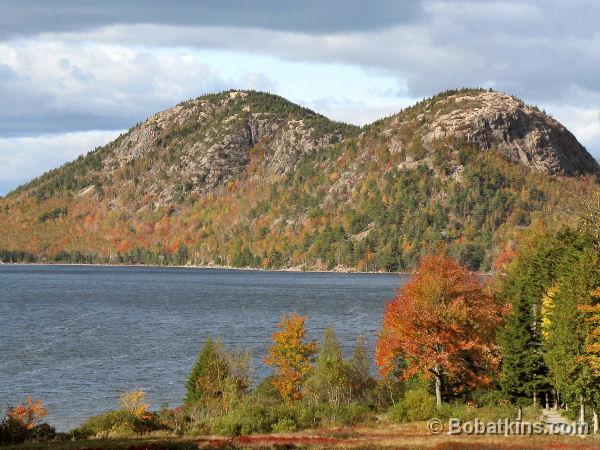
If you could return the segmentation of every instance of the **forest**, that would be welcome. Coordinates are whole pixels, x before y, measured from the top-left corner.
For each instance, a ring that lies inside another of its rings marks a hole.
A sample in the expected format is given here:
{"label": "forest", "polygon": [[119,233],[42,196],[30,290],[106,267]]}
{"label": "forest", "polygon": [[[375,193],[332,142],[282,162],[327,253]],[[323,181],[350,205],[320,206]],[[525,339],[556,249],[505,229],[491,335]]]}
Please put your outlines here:
{"label": "forest", "polygon": [[389,301],[383,314],[375,355],[369,355],[362,337],[357,341],[352,355],[344,355],[333,326],[327,328],[319,342],[307,339],[305,317],[295,314],[282,316],[263,361],[272,374],[263,380],[251,380],[248,351],[226,348],[216,336],[207,338],[190,372],[181,406],[150,411],[144,391],[124,392],[119,408],[88,419],[75,430],[60,434],[43,421],[47,410],[41,399],[28,398],[21,404],[9,406],[0,425],[0,443],[16,443],[28,440],[55,441],[142,436],[167,436],[195,438],[202,436],[234,436],[273,433],[293,433],[300,430],[362,425],[369,427],[398,423],[420,423],[431,418],[465,420],[540,420],[546,410],[556,410],[566,420],[586,425],[589,434],[599,434],[600,384],[600,196],[580,205],[577,227],[553,227],[540,221],[533,222],[514,242],[507,242],[493,263],[494,275],[485,278],[457,260],[444,245],[419,260],[408,283],[398,289],[396,297]]}

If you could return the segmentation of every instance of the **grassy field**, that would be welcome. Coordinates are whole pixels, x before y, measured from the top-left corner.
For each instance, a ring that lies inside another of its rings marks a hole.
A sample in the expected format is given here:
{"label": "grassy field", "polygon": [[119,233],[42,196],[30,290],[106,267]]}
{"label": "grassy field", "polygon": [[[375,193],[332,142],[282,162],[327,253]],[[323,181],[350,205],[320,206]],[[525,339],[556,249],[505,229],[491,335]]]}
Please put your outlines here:
{"label": "grassy field", "polygon": [[6,447],[6,449],[36,450],[47,449],[100,450],[98,449],[157,450],[167,449],[182,450],[206,448],[356,448],[362,449],[377,448],[425,449],[427,448],[460,450],[458,449],[600,449],[600,436],[579,437],[575,436],[450,436],[446,434],[433,435],[428,432],[424,421],[400,425],[392,424],[372,426],[361,426],[314,430],[294,433],[259,435],[248,435],[229,438],[214,436],[186,438],[99,439],[51,444],[47,443],[30,443]]}

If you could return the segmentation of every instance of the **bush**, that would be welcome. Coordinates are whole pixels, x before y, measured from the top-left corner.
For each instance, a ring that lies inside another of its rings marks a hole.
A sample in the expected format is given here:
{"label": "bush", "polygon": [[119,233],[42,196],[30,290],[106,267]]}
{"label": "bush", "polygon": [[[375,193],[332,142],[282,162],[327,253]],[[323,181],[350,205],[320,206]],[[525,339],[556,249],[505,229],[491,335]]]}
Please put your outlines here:
{"label": "bush", "polygon": [[234,436],[243,434],[262,433],[266,433],[271,431],[273,425],[277,420],[278,415],[275,408],[264,404],[246,400],[233,410],[224,415],[212,420],[211,425],[211,429],[214,434],[230,436]]}
{"label": "bush", "polygon": [[3,418],[0,422],[0,444],[17,444],[23,442],[27,439],[28,435],[28,430],[26,426],[17,420],[10,418]]}
{"label": "bush", "polygon": [[[356,403],[333,405],[324,402],[300,401],[289,403],[276,403],[262,401],[249,397],[228,413],[219,417],[208,419],[210,432],[220,435],[232,436],[256,433],[289,432],[322,426],[337,425],[352,425],[365,420],[371,411],[367,406]],[[196,432],[198,424],[194,424],[190,432]]]}
{"label": "bush", "polygon": [[466,420],[472,420],[476,417],[480,418],[478,409],[460,402],[444,403],[441,408],[437,410],[436,414],[438,418],[442,419],[455,418]]}
{"label": "bush", "polygon": [[365,405],[358,403],[350,403],[334,408],[331,420],[334,424],[345,425],[354,425],[365,420],[368,416],[370,412],[369,408]]}
{"label": "bush", "polygon": [[7,417],[0,420],[0,445],[11,444],[18,444],[26,441],[47,442],[57,439],[57,435],[55,429],[46,423],[39,424],[30,428],[14,418]]}
{"label": "bush", "polygon": [[435,398],[423,388],[409,389],[402,400],[391,407],[388,411],[388,416],[391,421],[400,422],[426,420],[436,415],[436,405]]}
{"label": "bush", "polygon": [[278,402],[282,400],[279,392],[272,382],[274,377],[270,376],[261,381],[251,394],[260,401],[266,400],[269,401],[276,401]]}
{"label": "bush", "polygon": [[283,417],[273,424],[271,428],[271,432],[278,433],[293,432],[298,429],[297,424],[295,420],[288,417]]}
{"label": "bush", "polygon": [[472,397],[474,402],[477,407],[490,407],[503,406],[507,404],[507,400],[502,392],[498,390],[479,390],[474,392]]}
{"label": "bush", "polygon": [[77,430],[79,434],[87,436],[95,436],[100,435],[109,436],[126,436],[138,434],[143,434],[148,432],[168,428],[160,423],[158,415],[154,413],[149,413],[143,418],[137,417],[129,411],[121,410],[107,412],[96,416],[93,416],[86,420]]}

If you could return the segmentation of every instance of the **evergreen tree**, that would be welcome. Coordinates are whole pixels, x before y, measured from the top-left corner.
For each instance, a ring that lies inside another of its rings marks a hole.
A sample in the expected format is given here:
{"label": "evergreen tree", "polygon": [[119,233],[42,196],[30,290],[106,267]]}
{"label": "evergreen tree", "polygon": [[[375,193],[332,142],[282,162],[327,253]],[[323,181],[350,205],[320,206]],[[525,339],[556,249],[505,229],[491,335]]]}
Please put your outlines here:
{"label": "evergreen tree", "polygon": [[195,364],[190,372],[186,386],[187,393],[185,399],[185,404],[192,404],[213,397],[219,396],[219,392],[214,392],[218,387],[229,375],[229,366],[220,353],[218,344],[210,336],[208,336],[202,349],[199,353]]}
{"label": "evergreen tree", "polygon": [[512,306],[499,335],[499,341],[502,351],[502,372],[501,387],[506,396],[520,404],[528,397],[536,401],[540,393],[548,390],[548,370],[543,357],[541,317],[541,301],[553,279],[553,271],[550,263],[553,251],[548,242],[548,236],[544,232],[534,237],[529,248],[522,245],[520,255],[509,267],[506,275],[501,282],[500,297]]}
{"label": "evergreen tree", "polygon": [[590,245],[586,248],[586,243],[579,239],[571,244],[564,253],[556,285],[557,289],[553,297],[553,305],[548,315],[547,323],[547,337],[544,342],[545,350],[545,360],[549,368],[554,386],[571,401],[580,402],[588,397],[594,389],[593,377],[591,372],[582,359],[585,341],[589,326],[580,307],[590,305],[592,298],[591,294],[597,279],[597,273],[593,261],[597,259]]}
{"label": "evergreen tree", "polygon": [[334,404],[338,404],[349,397],[350,393],[350,380],[348,367],[343,358],[341,347],[332,327],[327,327],[324,332],[323,338],[318,353],[314,370],[306,384],[307,391],[316,399]]}
{"label": "evergreen tree", "polygon": [[349,376],[351,393],[353,399],[359,399],[365,396],[368,390],[373,387],[374,381],[370,374],[370,365],[365,336],[360,335],[351,358],[348,363]]}

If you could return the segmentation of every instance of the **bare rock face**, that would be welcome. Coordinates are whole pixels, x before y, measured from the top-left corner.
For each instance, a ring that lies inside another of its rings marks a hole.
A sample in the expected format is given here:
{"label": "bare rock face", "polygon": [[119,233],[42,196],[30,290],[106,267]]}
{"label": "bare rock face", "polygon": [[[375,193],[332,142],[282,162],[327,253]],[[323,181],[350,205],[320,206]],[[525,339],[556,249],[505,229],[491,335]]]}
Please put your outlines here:
{"label": "bare rock face", "polygon": [[483,150],[497,150],[506,155],[510,160],[524,164],[535,170],[551,175],[561,175],[574,176],[590,174],[600,174],[600,165],[566,128],[556,120],[534,107],[528,106],[521,101],[509,95],[495,92],[476,91],[462,94],[451,95],[438,100],[432,99],[422,116],[416,118],[426,125],[422,131],[423,142],[426,146],[440,140],[466,141],[476,148]]}
{"label": "bare rock face", "polygon": [[144,170],[137,170],[136,174],[138,194],[152,194],[158,199],[157,204],[168,204],[182,187],[187,191],[206,192],[235,179],[246,170],[254,152],[261,152],[261,163],[266,165],[272,173],[285,173],[294,168],[299,160],[344,138],[350,127],[332,122],[324,117],[274,96],[260,93],[241,91],[232,91],[192,100],[156,114],[130,131],[115,143],[114,147],[102,163],[109,178],[119,173],[129,165],[134,166],[144,160]]}

